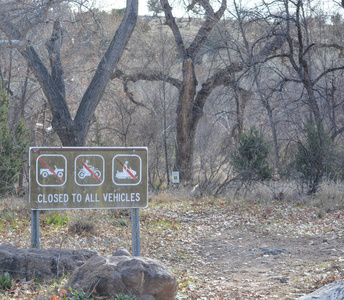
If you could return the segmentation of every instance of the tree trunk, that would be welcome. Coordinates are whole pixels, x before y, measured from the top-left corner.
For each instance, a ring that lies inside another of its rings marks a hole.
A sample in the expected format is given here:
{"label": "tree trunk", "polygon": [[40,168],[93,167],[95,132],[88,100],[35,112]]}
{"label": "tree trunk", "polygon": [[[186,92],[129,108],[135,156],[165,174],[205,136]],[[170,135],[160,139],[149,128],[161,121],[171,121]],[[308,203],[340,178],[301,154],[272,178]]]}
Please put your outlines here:
{"label": "tree trunk", "polygon": [[[114,69],[115,69],[122,54],[136,25],[138,9],[138,0],[127,0],[127,6],[125,14],[121,23],[107,50],[99,64],[91,82],[82,98],[74,120],[71,117],[65,93],[65,84],[60,52],[62,44],[62,30],[59,20],[55,21],[51,38],[46,44],[49,53],[51,72],[48,71],[34,48],[27,39],[26,35],[29,29],[34,25],[42,22],[43,18],[38,18],[32,26],[31,22],[26,28],[17,28],[15,24],[10,24],[11,20],[6,19],[6,14],[0,15],[0,28],[7,30],[10,36],[15,37],[15,44],[22,55],[28,62],[28,64],[40,84],[45,95],[53,116],[52,122],[52,126],[59,137],[63,146],[84,146],[88,132],[93,120],[96,108],[99,103]],[[49,5],[43,8],[43,12],[47,13],[49,9]]]}
{"label": "tree trunk", "polygon": [[176,162],[177,168],[180,173],[180,177],[182,182],[187,185],[191,183],[193,175],[193,159],[195,139],[197,125],[199,118],[195,119],[193,114],[194,110],[194,101],[195,99],[197,82],[195,74],[194,65],[192,59],[190,58],[183,61],[183,86],[180,92],[176,118],[177,130],[176,137],[177,135]]}

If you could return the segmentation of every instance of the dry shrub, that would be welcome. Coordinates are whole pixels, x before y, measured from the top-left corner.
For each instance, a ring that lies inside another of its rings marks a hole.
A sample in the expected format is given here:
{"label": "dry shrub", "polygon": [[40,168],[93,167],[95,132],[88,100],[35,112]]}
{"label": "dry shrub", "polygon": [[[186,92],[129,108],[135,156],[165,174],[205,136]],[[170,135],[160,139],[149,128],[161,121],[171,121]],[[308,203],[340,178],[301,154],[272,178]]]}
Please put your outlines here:
{"label": "dry shrub", "polygon": [[95,230],[96,226],[95,227],[95,222],[92,216],[88,215],[85,215],[83,211],[79,211],[81,212],[75,212],[74,216],[71,218],[69,218],[68,227],[69,232],[73,234],[83,235],[84,234],[95,234]]}
{"label": "dry shrub", "polygon": [[0,210],[5,208],[9,210],[16,210],[16,211],[29,208],[28,207],[28,203],[29,203],[28,197],[19,197],[15,195],[10,195],[4,198],[0,198]]}
{"label": "dry shrub", "polygon": [[240,191],[245,194],[244,197],[249,201],[257,201],[268,202],[272,200],[282,201],[291,201],[299,203],[315,205],[326,211],[337,209],[344,208],[344,183],[341,182],[327,181],[322,182],[316,195],[307,196],[296,181],[286,181],[280,180],[262,184],[264,183],[258,183],[250,190]]}
{"label": "dry shrub", "polygon": [[259,182],[254,184],[251,189],[246,189],[239,192],[240,196],[246,197],[248,201],[257,201],[268,202],[273,200],[282,201],[295,201],[299,202],[302,201],[302,192],[298,188],[297,182],[291,181],[281,180],[276,181],[272,181],[263,183]]}
{"label": "dry shrub", "polygon": [[30,216],[31,213],[30,208],[28,204],[28,199],[21,198],[14,195],[12,195],[5,198],[0,199],[0,218],[10,218],[10,219],[23,218]]}
{"label": "dry shrub", "polygon": [[161,191],[157,193],[152,194],[152,195],[149,199],[149,203],[162,204],[167,205],[173,202],[176,202],[189,200],[193,198],[193,195],[192,190],[177,185],[173,187],[172,188]]}
{"label": "dry shrub", "polygon": [[[280,181],[258,182],[254,183],[248,188],[238,190],[234,188],[226,190],[228,191],[219,198],[227,199],[229,201],[235,201],[235,199],[246,199],[247,201],[260,202],[270,202],[275,200],[280,201],[289,201],[302,202],[307,200],[298,187],[298,183],[294,181],[278,180]],[[167,205],[174,202],[183,202],[194,199],[194,201],[201,201],[206,195],[197,196],[197,188],[187,188],[176,186],[174,188],[166,189],[150,196],[149,202],[156,204]]]}
{"label": "dry shrub", "polygon": [[340,209],[344,207],[344,183],[340,182],[329,181],[325,181],[321,183],[319,190],[316,195],[317,202],[314,204],[317,204],[321,208],[327,211],[333,210],[336,209]]}

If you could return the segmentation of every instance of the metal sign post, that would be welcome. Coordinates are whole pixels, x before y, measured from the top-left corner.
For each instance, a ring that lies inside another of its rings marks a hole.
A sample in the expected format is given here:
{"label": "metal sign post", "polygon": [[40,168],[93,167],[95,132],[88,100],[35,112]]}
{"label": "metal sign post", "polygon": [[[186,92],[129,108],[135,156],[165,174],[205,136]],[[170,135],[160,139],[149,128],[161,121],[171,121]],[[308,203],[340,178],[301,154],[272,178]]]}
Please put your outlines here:
{"label": "metal sign post", "polygon": [[37,210],[31,210],[31,248],[35,248],[39,249],[39,211]]}
{"label": "metal sign post", "polygon": [[31,244],[32,248],[39,248],[39,210],[95,209],[111,209],[128,208],[132,209],[132,231],[133,253],[136,256],[140,255],[139,212],[139,208],[144,208],[148,206],[148,149],[144,147],[117,148],[113,147],[32,147],[29,154],[30,170],[30,188],[31,224],[32,229]]}
{"label": "metal sign post", "polygon": [[132,210],[131,208],[131,213],[132,233],[132,246],[133,256],[140,256],[140,234],[139,215],[139,210],[138,208],[134,208]]}

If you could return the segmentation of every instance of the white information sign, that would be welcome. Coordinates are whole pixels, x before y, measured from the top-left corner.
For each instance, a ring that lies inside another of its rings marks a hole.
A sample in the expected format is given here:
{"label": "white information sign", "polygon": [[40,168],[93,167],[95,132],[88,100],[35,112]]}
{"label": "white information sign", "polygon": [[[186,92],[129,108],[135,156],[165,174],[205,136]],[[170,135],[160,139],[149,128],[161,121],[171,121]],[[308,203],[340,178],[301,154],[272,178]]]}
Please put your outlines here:
{"label": "white information sign", "polygon": [[176,184],[179,183],[179,172],[177,171],[173,171],[172,174],[172,183]]}

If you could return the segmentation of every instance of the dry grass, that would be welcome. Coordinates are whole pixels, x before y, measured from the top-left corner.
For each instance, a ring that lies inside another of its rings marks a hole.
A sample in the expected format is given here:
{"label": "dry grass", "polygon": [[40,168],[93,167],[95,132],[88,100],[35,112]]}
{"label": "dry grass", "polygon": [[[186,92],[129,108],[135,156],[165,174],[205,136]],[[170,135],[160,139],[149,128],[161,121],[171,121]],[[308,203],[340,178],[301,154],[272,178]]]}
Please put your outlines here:
{"label": "dry grass", "polygon": [[71,234],[75,234],[79,235],[86,234],[95,234],[96,226],[96,222],[93,216],[91,215],[86,216],[76,213],[78,212],[73,212],[73,214],[68,220],[68,229]]}
{"label": "dry grass", "polygon": [[27,195],[23,197],[18,197],[14,195],[12,195],[2,199],[0,197],[0,201],[5,209],[11,210],[15,210],[26,209],[28,206],[28,200],[29,202],[28,195]]}
{"label": "dry grass", "polygon": [[318,206],[326,211],[336,210],[339,209],[343,209],[344,205],[344,184],[341,182],[326,181],[322,183],[318,192],[315,199],[315,202]]}
{"label": "dry grass", "polygon": [[[208,282],[210,276],[217,277],[216,273],[210,274],[206,280],[200,268],[206,268],[207,264],[217,262],[210,256],[200,256],[200,242],[205,239],[214,240],[214,229],[218,234],[222,230],[231,230],[246,233],[248,238],[253,238],[252,233],[256,235],[261,233],[265,236],[292,237],[298,236],[305,237],[311,236],[315,238],[319,235],[329,241],[340,241],[344,234],[344,230],[341,213],[333,209],[343,208],[343,184],[328,182],[322,184],[318,194],[314,196],[300,198],[298,191],[291,182],[274,182],[268,185],[257,185],[243,197],[229,194],[220,198],[210,197],[194,198],[188,190],[174,188],[150,195],[149,208],[140,210],[141,236],[141,255],[161,260],[173,271],[180,283],[180,294],[178,299],[194,299],[190,297],[196,293],[210,299],[222,299],[218,297],[209,298],[211,294],[225,295],[226,290],[219,292],[217,283]],[[53,212],[40,212],[41,248],[82,249],[89,249],[105,255],[111,255],[121,246],[131,251],[130,210],[75,210],[56,212],[60,217],[48,222],[53,216]],[[30,248],[30,211],[27,204],[27,199],[12,197],[0,200],[0,243],[7,243],[20,248]],[[59,283],[45,283],[38,286],[33,283],[26,287],[19,279],[14,289],[5,299],[26,299],[24,295],[32,294],[31,299],[49,299],[63,285]],[[283,192],[283,199],[275,199],[274,195]],[[291,280],[290,287],[300,291]],[[237,244],[244,243],[241,234]],[[236,243],[229,240],[229,246],[234,247]],[[308,291],[317,279],[315,278],[309,286]],[[302,267],[294,272],[303,273]],[[212,268],[204,272],[213,272]],[[240,278],[240,273],[236,273],[236,277]],[[19,297],[13,297],[15,291]],[[69,221],[64,222],[66,215]],[[237,299],[252,299],[243,297]],[[262,299],[273,299],[268,297]]]}

